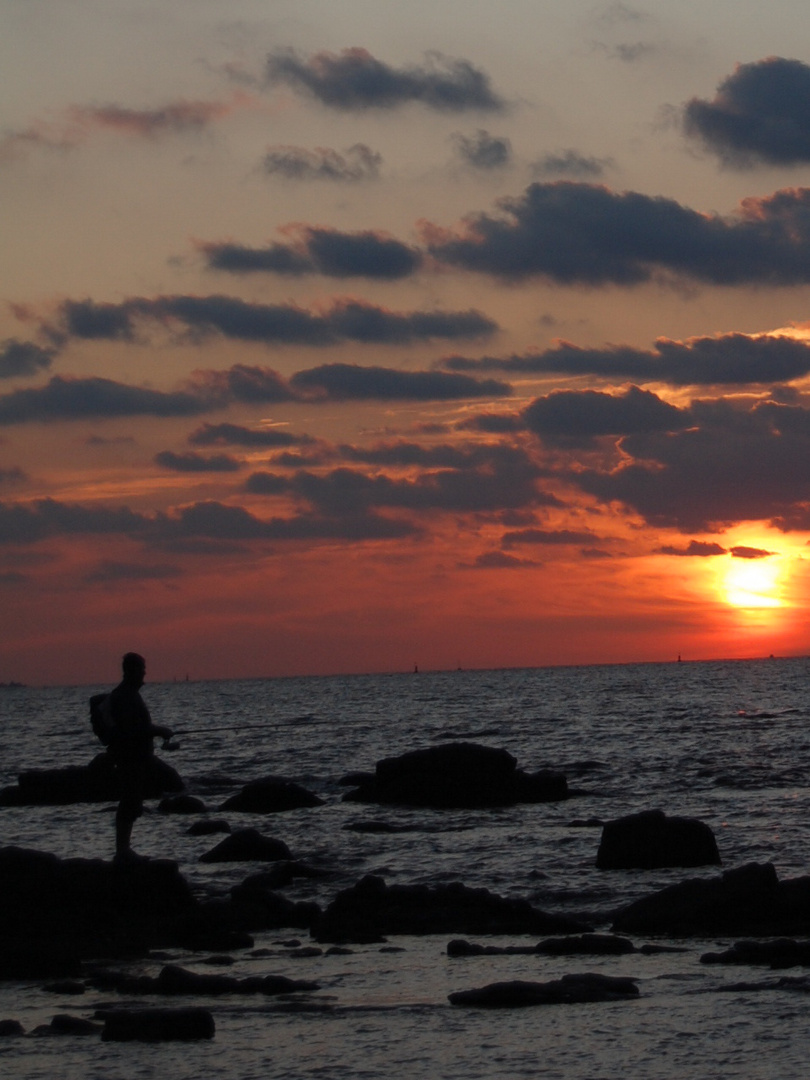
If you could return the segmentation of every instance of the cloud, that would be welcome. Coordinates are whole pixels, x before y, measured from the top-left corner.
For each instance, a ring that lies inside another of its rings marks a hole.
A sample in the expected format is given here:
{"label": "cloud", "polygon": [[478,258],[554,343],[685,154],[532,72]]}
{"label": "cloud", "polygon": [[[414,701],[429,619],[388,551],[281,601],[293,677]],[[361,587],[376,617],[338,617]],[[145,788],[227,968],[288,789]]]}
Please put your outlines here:
{"label": "cloud", "polygon": [[301,540],[329,540],[400,539],[418,534],[418,529],[408,522],[390,519],[371,514],[347,512],[337,516],[305,515],[288,518],[259,519],[243,508],[211,501],[195,504],[180,511],[176,523],[176,531],[179,535],[229,541],[263,540],[268,541]]}
{"label": "cloud", "polygon": [[224,295],[195,296],[183,295],[165,295],[151,299],[134,297],[117,304],[98,304],[90,300],[64,302],[61,311],[64,332],[71,336],[88,339],[135,340],[137,323],[142,320],[160,321],[171,329],[178,327],[197,341],[217,334],[230,339],[273,345],[277,344],[330,345],[343,341],[394,344],[405,344],[435,338],[473,338],[491,335],[497,328],[496,323],[478,311],[454,312],[396,312],[352,298],[335,300],[329,310],[316,312],[291,304],[270,304],[252,303]]}
{"label": "cloud", "polygon": [[539,177],[570,177],[581,180],[594,180],[600,178],[613,163],[612,158],[597,158],[593,156],[586,156],[574,149],[569,148],[554,154],[548,153],[532,165],[532,172]]}
{"label": "cloud", "polygon": [[523,450],[505,445],[489,446],[486,460],[479,460],[469,468],[427,470],[414,478],[396,478],[380,473],[373,475],[341,466],[323,475],[301,470],[289,477],[276,473],[256,472],[248,478],[246,489],[253,494],[297,496],[327,515],[367,512],[373,508],[403,509],[412,511],[469,512],[481,513],[543,505],[559,505],[558,500],[537,488],[538,470],[534,462]]}
{"label": "cloud", "polygon": [[231,445],[252,448],[282,448],[313,442],[310,436],[299,436],[276,429],[251,429],[230,423],[213,424],[205,423],[189,435],[187,440],[190,444],[200,446],[223,445]]}
{"label": "cloud", "polygon": [[425,371],[412,372],[380,367],[361,367],[357,365],[336,363],[301,371],[291,377],[290,384],[295,390],[308,395],[322,395],[333,401],[348,400],[446,400],[510,395],[512,391],[510,384],[495,380],[478,381],[467,376],[448,373]]}
{"label": "cloud", "polygon": [[229,455],[222,454],[218,455],[206,456],[190,452],[181,454],[166,450],[156,454],[154,459],[156,464],[164,468],[183,473],[224,472],[235,472],[241,468],[241,462]]}
{"label": "cloud", "polygon": [[346,111],[357,111],[371,108],[390,109],[415,101],[435,110],[457,112],[469,110],[499,111],[504,108],[504,101],[492,91],[488,76],[466,60],[449,58],[435,52],[427,54],[425,64],[397,69],[375,58],[364,48],[349,48],[340,53],[320,52],[307,58],[292,50],[280,50],[267,57],[266,76],[269,85],[287,85],[296,90],[304,90],[328,107]]}
{"label": "cloud", "polygon": [[342,152],[329,148],[308,149],[289,145],[277,145],[268,147],[262,162],[262,169],[269,175],[277,175],[286,179],[307,181],[320,180],[354,183],[378,179],[383,159],[380,154],[371,150],[366,144],[356,143]]}
{"label": "cloud", "polygon": [[470,569],[522,569],[528,567],[536,568],[543,565],[533,560],[519,558],[500,551],[491,551],[477,556]]}
{"label": "cloud", "polygon": [[502,547],[508,548],[523,544],[540,545],[555,545],[589,544],[600,538],[589,530],[582,530],[578,531],[565,529],[547,530],[536,528],[527,528],[506,533],[502,538]]}
{"label": "cloud", "polygon": [[729,549],[732,557],[750,560],[757,560],[767,558],[773,556],[776,552],[768,550],[739,545]]}
{"label": "cloud", "polygon": [[571,376],[596,376],[608,379],[631,379],[638,382],[652,381],[678,386],[713,386],[759,384],[772,385],[804,378],[810,373],[810,344],[802,339],[781,335],[752,335],[731,333],[712,337],[698,337],[683,341],[660,338],[652,350],[644,350],[629,346],[611,345],[600,348],[582,348],[564,341],[547,350],[534,353],[472,359],[461,356],[444,357],[440,362],[442,368],[462,372],[497,371],[526,374],[559,374]]}
{"label": "cloud", "polygon": [[672,545],[665,545],[656,549],[656,553],[660,554],[683,557],[712,557],[727,554],[727,549],[718,543],[697,541],[692,539],[686,547],[680,547]]}
{"label": "cloud", "polygon": [[146,564],[105,561],[83,579],[88,583],[102,583],[160,581],[170,580],[182,576],[183,571],[177,565],[163,564]]}
{"label": "cloud", "polygon": [[395,280],[409,276],[418,270],[422,262],[422,253],[398,240],[373,231],[343,233],[333,229],[301,225],[297,242],[293,244],[274,243],[264,248],[252,248],[232,243],[205,243],[201,245],[210,268],[235,273],[267,272],[295,276],[315,274],[336,278],[359,277],[382,280]]}
{"label": "cloud", "polygon": [[21,504],[0,503],[0,544],[25,544],[45,539],[50,536],[60,535],[92,534],[109,536],[117,534],[142,537],[149,527],[148,519],[128,509],[89,508],[67,504],[50,499],[41,499]]}
{"label": "cloud", "polygon": [[738,65],[732,74],[719,84],[715,97],[710,101],[694,98],[684,106],[683,119],[686,134],[700,140],[707,149],[718,155],[724,164],[745,168],[756,164],[791,165],[810,161],[810,66],[798,60],[770,57],[757,62]]}
{"label": "cloud", "polygon": [[246,94],[234,94],[229,101],[176,101],[153,109],[135,109],[115,104],[100,106],[72,106],[68,111],[69,120],[83,128],[101,127],[129,135],[152,137],[168,132],[173,133],[202,130],[213,122],[229,115],[238,108],[256,104]]}
{"label": "cloud", "polygon": [[478,129],[474,136],[466,136],[461,133],[457,133],[452,137],[457,153],[465,163],[475,168],[485,170],[500,168],[510,163],[512,156],[511,144],[508,138],[493,136],[485,129]]}
{"label": "cloud", "polygon": [[810,504],[810,410],[802,406],[778,404],[774,402],[738,403],[722,401],[694,401],[688,411],[689,422],[682,426],[627,435],[620,442],[623,460],[616,469],[570,469],[566,479],[604,503],[619,502],[637,512],[650,524],[688,531],[710,531],[742,521],[772,521],[783,529],[807,527],[806,509]]}
{"label": "cloud", "polygon": [[189,393],[213,407],[225,405],[234,401],[248,403],[277,403],[295,400],[296,396],[287,383],[277,372],[270,368],[256,365],[236,364],[225,370],[199,370],[194,372],[189,383]]}
{"label": "cloud", "polygon": [[161,417],[177,417],[197,415],[211,408],[211,402],[187,391],[163,392],[145,388],[129,386],[99,377],[77,378],[54,376],[44,387],[19,390],[0,396],[0,425],[59,419],[75,419],[147,415]]}
{"label": "cloud", "polygon": [[719,285],[763,284],[786,285],[810,282],[810,188],[784,189],[764,198],[745,198],[733,217],[697,213],[671,199],[632,192],[616,193],[603,186],[562,181],[554,183],[532,183],[520,197],[500,200],[500,216],[483,213],[471,214],[455,231],[422,222],[422,232],[429,251],[440,263],[513,281],[542,277],[565,284],[636,286],[663,274]]}
{"label": "cloud", "polygon": [[548,444],[571,448],[585,446],[601,436],[624,436],[642,433],[679,431],[693,422],[690,414],[663,401],[654,393],[631,386],[625,393],[611,394],[594,391],[557,391],[534,400],[523,412],[523,418],[527,427]]}
{"label": "cloud", "polygon": [[21,341],[13,338],[0,342],[0,379],[36,375],[49,368],[55,355],[56,350],[43,348],[33,343]]}

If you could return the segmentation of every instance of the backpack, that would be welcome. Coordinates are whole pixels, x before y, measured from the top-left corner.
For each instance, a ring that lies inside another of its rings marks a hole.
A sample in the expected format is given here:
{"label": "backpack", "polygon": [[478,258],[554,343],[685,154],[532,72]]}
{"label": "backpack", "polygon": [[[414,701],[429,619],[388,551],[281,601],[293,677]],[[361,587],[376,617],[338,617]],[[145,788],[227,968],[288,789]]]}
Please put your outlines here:
{"label": "backpack", "polygon": [[110,745],[114,738],[116,731],[116,725],[111,713],[109,693],[95,694],[89,700],[91,726],[94,733],[105,747]]}

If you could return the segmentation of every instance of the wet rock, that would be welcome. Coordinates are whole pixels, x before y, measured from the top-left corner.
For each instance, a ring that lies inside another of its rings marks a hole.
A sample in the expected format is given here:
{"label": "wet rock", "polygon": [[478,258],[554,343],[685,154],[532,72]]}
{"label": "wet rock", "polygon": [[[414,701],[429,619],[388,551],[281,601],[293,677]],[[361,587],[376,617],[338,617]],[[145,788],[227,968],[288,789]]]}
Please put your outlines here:
{"label": "wet rock", "polygon": [[554,1004],[568,1004],[613,1001],[637,998],[640,994],[634,979],[623,977],[616,977],[590,973],[564,975],[561,979],[543,983],[518,980],[493,983],[473,990],[455,992],[448,996],[451,1003],[455,1005],[487,1007],[491,1008],[520,1007]]}
{"label": "wet rock", "polygon": [[214,848],[200,856],[200,862],[213,863],[231,861],[265,861],[288,860],[292,858],[290,850],[284,842],[263,835],[254,829],[240,829],[229,835]]}
{"label": "wet rock", "polygon": [[[19,774],[18,784],[0,790],[0,806],[63,805],[84,802],[98,802],[117,801],[120,793],[118,777],[110,755],[105,751],[94,758],[89,765],[26,771]],[[152,777],[147,797],[158,798],[166,793],[175,793],[183,790],[184,784],[177,771],[155,756],[152,760]]]}
{"label": "wet rock", "polygon": [[20,1036],[24,1035],[24,1029],[22,1025],[19,1021],[11,1019],[0,1020],[0,1038]]}
{"label": "wet rock", "polygon": [[282,928],[311,929],[321,917],[322,909],[317,903],[304,901],[294,902],[280,895],[257,882],[253,882],[249,879],[231,890],[232,899],[235,905],[241,905],[242,909],[253,913],[252,928],[257,929],[278,929]]}
{"label": "wet rock", "polygon": [[199,917],[200,907],[173,861],[159,860],[120,866],[100,860],[78,859],[62,860],[51,854],[15,847],[0,848],[0,978],[58,978],[78,976],[80,958],[104,955],[142,955],[148,947],[174,946],[187,922]]}
{"label": "wet rock", "polygon": [[717,953],[706,953],[699,958],[702,964],[718,965],[767,965],[773,970],[778,970],[798,966],[810,966],[810,942],[797,940],[790,938],[781,938],[768,941],[738,941],[730,949]]}
{"label": "wet rock", "polygon": [[454,957],[489,955],[621,955],[636,952],[636,948],[629,939],[612,935],[596,934],[584,934],[580,935],[546,939],[533,945],[519,946],[498,946],[484,945],[456,939],[448,943],[447,954]]}
{"label": "wet rock", "polygon": [[84,1037],[101,1034],[102,1026],[89,1020],[65,1014],[60,1014],[53,1017],[49,1025],[41,1025],[33,1030],[32,1035],[39,1037],[46,1036],[80,1036]]}
{"label": "wet rock", "polygon": [[378,941],[387,934],[423,934],[446,933],[485,934],[516,933],[549,934],[579,933],[590,929],[586,925],[568,918],[546,914],[522,899],[503,898],[483,889],[469,888],[460,883],[434,887],[397,885],[387,886],[383,878],[368,875],[351,888],[339,893],[312,928],[312,937],[321,942],[363,942]]}
{"label": "wet rock", "polygon": [[806,877],[779,882],[773,864],[748,864],[713,878],[694,878],[675,884],[630,904],[615,916],[612,929],[620,933],[640,933],[667,936],[711,935],[724,937],[789,936],[810,934],[810,878]]}
{"label": "wet rock", "polygon": [[102,1037],[103,1041],[132,1041],[151,1042],[208,1040],[215,1036],[215,1022],[209,1010],[198,1007],[178,1009],[124,1009],[108,1011],[103,1014],[104,1022]]}
{"label": "wet rock", "polygon": [[344,801],[442,808],[486,808],[511,805],[522,802],[534,803],[564,799],[568,796],[567,782],[562,774],[546,770],[530,773],[517,769],[515,758],[505,750],[485,747],[474,743],[460,742],[435,746],[378,761],[374,775],[358,774],[358,787],[344,796]]}
{"label": "wet rock", "polygon": [[216,819],[206,819],[195,822],[187,830],[188,834],[194,836],[209,835],[223,833],[228,835],[231,831],[231,826],[227,820],[218,818]]}
{"label": "wet rock", "polygon": [[178,965],[165,965],[157,977],[143,976],[131,976],[121,972],[103,971],[95,973],[91,981],[94,987],[105,990],[114,990],[129,995],[197,996],[253,995],[258,994],[268,996],[319,990],[319,984],[308,980],[297,980],[274,975],[239,978],[228,975],[192,972]]}
{"label": "wet rock", "polygon": [[44,992],[50,993],[62,996],[78,996],[82,995],[87,991],[84,983],[73,980],[62,980],[60,981],[48,984],[43,987]]}
{"label": "wet rock", "polygon": [[254,781],[245,785],[240,792],[232,796],[223,803],[219,810],[264,814],[282,812],[300,808],[316,807],[325,804],[323,800],[298,784],[280,779],[272,777]]}
{"label": "wet rock", "polygon": [[719,865],[721,861],[714,835],[708,825],[694,818],[680,817],[668,817],[659,809],[626,816],[605,823],[595,863],[599,869],[651,869],[669,867],[692,867],[706,865]]}
{"label": "wet rock", "polygon": [[172,814],[197,814],[206,812],[206,808],[204,802],[199,798],[186,794],[182,794],[165,798],[159,803],[158,808],[160,812]]}
{"label": "wet rock", "polygon": [[329,871],[320,869],[299,861],[278,861],[270,868],[249,876],[243,883],[246,888],[271,889],[282,888],[298,878],[311,879],[321,879],[331,876]]}

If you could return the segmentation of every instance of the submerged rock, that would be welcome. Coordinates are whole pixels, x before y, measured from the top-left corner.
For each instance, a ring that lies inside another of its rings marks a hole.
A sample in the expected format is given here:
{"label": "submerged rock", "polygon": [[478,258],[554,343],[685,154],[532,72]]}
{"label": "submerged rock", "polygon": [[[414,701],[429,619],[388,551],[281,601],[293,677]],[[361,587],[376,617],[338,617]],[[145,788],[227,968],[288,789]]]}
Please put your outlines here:
{"label": "submerged rock", "polygon": [[652,869],[668,867],[692,867],[706,865],[719,865],[721,861],[715,838],[709,826],[695,818],[681,817],[669,817],[659,809],[626,816],[605,823],[595,863],[599,869]]}
{"label": "submerged rock", "polygon": [[227,799],[220,807],[220,811],[231,811],[263,814],[281,812],[301,808],[316,807],[324,804],[325,801],[298,784],[278,778],[271,777],[250,782],[238,793]]}
{"label": "submerged rock", "polygon": [[[28,770],[19,774],[18,784],[0,790],[0,806],[63,805],[84,802],[100,802],[117,801],[120,795],[119,780],[110,755],[106,751],[99,754],[86,766],[69,766],[61,768]],[[152,778],[147,794],[147,798],[160,798],[163,794],[182,792],[184,784],[177,771],[156,756],[152,760]]]}
{"label": "submerged rock", "polygon": [[785,936],[810,934],[810,876],[779,882],[773,864],[748,864],[711,879],[690,879],[668,887],[629,905],[615,916],[612,929],[620,933],[641,933],[668,936]]}
{"label": "submerged rock", "polygon": [[568,797],[567,781],[561,773],[545,770],[529,773],[517,768],[516,759],[505,750],[486,747],[474,743],[458,742],[431,747],[380,760],[374,774],[356,774],[358,787],[343,797],[345,801],[441,808],[485,808],[560,800]]}
{"label": "submerged rock", "polygon": [[779,970],[797,966],[810,966],[810,942],[797,940],[790,938],[780,938],[769,941],[738,941],[729,949],[719,953],[705,953],[700,958],[700,962],[709,965],[767,965],[773,970]]}
{"label": "submerged rock", "polygon": [[592,973],[564,975],[561,979],[543,983],[519,980],[492,983],[479,988],[451,993],[448,997],[452,1004],[496,1008],[612,1001],[637,998],[640,993],[634,979],[626,977],[615,977]]}
{"label": "submerged rock", "polygon": [[574,920],[546,913],[533,907],[527,900],[501,897],[484,889],[469,888],[460,883],[434,887],[398,885],[387,886],[382,878],[368,874],[354,886],[338,894],[312,928],[312,936],[319,942],[362,942],[377,941],[389,934],[424,934],[447,933],[486,934],[514,933],[551,934],[582,933],[590,928]]}

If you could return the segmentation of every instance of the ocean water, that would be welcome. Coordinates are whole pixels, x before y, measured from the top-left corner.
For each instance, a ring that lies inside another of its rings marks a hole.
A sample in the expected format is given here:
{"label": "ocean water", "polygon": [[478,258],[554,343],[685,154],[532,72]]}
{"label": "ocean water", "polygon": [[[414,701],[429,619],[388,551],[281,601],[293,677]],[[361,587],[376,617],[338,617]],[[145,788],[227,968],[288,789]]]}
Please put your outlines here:
{"label": "ocean water", "polygon": [[[294,857],[329,872],[322,878],[295,881],[283,894],[323,904],[368,872],[401,884],[462,882],[507,896],[524,897],[543,910],[580,917],[606,932],[616,909],[675,881],[719,870],[597,871],[598,822],[649,808],[701,818],[715,833],[725,870],[749,862],[773,862],[780,879],[810,874],[810,659],[795,659],[156,684],[142,691],[155,719],[179,731],[178,748],[166,757],[212,814],[286,841]],[[290,939],[310,944],[305,931],[256,934],[256,951],[236,952],[226,970],[236,976],[277,974],[317,981],[322,989],[286,1002],[248,996],[198,1000],[213,1011],[218,1033],[210,1043],[148,1045],[103,1043],[94,1037],[0,1039],[0,1076],[14,1078],[268,1080],[553,1078],[557,1080],[702,1080],[714,1078],[805,1080],[810,1056],[810,994],[796,989],[730,990],[732,983],[768,980],[765,969],[701,966],[699,955],[731,941],[688,939],[682,952],[614,957],[493,956],[448,959],[446,936],[392,937],[386,945],[354,945],[349,955],[296,956]],[[434,811],[342,803],[341,777],[398,753],[460,738],[506,749],[528,770],[551,767],[565,772],[573,795],[566,802],[483,811]],[[87,720],[87,698],[104,687],[0,690],[0,786],[13,783],[22,769],[87,763],[98,749]],[[641,996],[628,1002],[489,1011],[451,1007],[447,994],[504,979],[546,980],[583,970],[635,977]],[[70,856],[110,858],[114,842],[111,806],[0,808],[0,845],[14,844]],[[153,803],[134,829],[134,847],[153,857],[174,858],[199,896],[220,896],[259,867],[255,864],[204,864],[198,858],[222,837],[189,837],[187,816],[160,814]],[[36,983],[0,982],[0,1019],[19,1019],[28,1032],[60,1012],[88,1018],[111,996],[91,991],[80,997],[59,997]],[[218,806],[247,782],[270,774],[296,781],[324,798],[324,806],[268,816],[218,813]],[[176,952],[170,958],[196,971],[223,971],[206,956]],[[373,818],[401,827],[394,833],[364,833],[344,828]],[[150,957],[133,968],[156,975],[166,959]],[[534,938],[486,938],[489,944],[530,944]]]}

